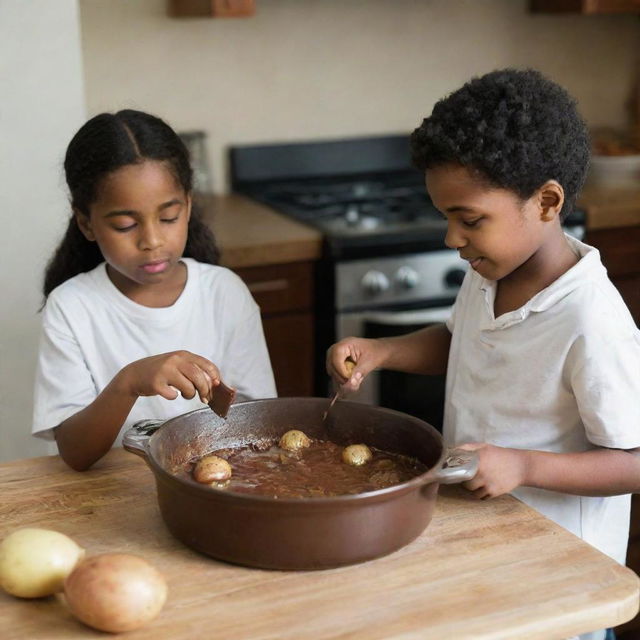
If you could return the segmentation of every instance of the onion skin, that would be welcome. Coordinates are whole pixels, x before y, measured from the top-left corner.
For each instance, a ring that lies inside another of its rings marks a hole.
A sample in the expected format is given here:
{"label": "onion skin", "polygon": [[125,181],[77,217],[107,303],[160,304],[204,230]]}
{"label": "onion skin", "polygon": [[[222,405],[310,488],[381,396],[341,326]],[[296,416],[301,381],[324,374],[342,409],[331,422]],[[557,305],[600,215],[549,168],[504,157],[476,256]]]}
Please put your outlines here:
{"label": "onion skin", "polygon": [[166,601],[167,593],[167,585],[163,576],[153,567],[140,557],[130,554],[108,553],[89,557],[80,563],[64,582],[64,589],[66,601],[73,615],[87,625],[99,630],[115,633],[133,630],[145,624],[157,616]]}
{"label": "onion skin", "polygon": [[0,586],[7,592],[14,596],[24,598],[36,598],[48,596],[62,590],[64,581],[84,555],[85,551],[66,535],[52,530],[36,528],[23,528],[12,532],[0,544]]}

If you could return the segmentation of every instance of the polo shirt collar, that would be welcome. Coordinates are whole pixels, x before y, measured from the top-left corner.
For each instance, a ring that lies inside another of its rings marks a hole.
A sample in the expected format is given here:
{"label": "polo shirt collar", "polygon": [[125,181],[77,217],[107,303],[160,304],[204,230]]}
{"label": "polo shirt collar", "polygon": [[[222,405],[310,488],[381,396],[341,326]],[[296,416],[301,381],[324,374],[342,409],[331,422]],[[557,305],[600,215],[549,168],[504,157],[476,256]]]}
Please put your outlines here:
{"label": "polo shirt collar", "polygon": [[495,330],[504,329],[525,320],[531,312],[541,312],[546,311],[587,281],[593,279],[593,275],[598,272],[606,275],[606,271],[600,260],[600,255],[598,250],[570,236],[565,234],[572,249],[580,258],[577,263],[550,285],[538,293],[520,308],[503,314],[497,318],[494,318],[494,305],[497,282],[479,277],[479,288],[483,293],[484,300],[487,313],[486,322],[482,323],[481,330]]}

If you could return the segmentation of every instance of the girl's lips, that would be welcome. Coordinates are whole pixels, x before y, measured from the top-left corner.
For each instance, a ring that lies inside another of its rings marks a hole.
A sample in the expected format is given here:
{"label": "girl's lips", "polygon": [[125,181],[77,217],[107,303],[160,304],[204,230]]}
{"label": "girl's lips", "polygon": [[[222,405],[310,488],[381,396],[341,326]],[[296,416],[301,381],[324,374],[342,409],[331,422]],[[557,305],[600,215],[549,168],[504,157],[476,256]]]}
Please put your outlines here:
{"label": "girl's lips", "polygon": [[143,270],[147,273],[153,274],[162,272],[166,269],[168,265],[168,261],[164,261],[149,263],[142,265],[141,268]]}
{"label": "girl's lips", "polygon": [[479,258],[475,258],[471,260],[469,260],[469,264],[473,269],[477,269],[478,265],[481,263],[482,259],[480,256]]}

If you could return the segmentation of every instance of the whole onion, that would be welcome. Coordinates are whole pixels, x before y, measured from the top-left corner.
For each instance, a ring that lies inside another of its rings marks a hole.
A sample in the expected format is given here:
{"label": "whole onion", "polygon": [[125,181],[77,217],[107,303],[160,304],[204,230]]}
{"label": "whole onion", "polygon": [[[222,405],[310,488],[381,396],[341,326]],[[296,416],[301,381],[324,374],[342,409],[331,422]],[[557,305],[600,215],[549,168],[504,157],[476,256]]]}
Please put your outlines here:
{"label": "whole onion", "polygon": [[158,571],[143,559],[135,555],[116,553],[108,553],[90,557],[80,563],[64,582],[64,591],[67,603],[72,613],[85,624],[99,630],[115,633],[136,629],[153,619],[160,611],[166,599],[167,593],[166,581]]}

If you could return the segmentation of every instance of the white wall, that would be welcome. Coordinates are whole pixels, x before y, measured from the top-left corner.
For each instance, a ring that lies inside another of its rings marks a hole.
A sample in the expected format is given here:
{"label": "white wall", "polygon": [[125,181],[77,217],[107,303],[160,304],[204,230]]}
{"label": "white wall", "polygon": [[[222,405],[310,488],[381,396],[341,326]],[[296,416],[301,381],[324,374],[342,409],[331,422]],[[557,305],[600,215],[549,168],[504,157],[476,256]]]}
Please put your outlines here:
{"label": "white wall", "polygon": [[31,436],[33,382],[39,327],[40,290],[44,266],[65,224],[68,209],[62,170],[64,151],[72,134],[85,119],[85,113],[77,0],[0,0],[0,258],[1,262],[0,275],[0,461],[49,453],[52,448]]}
{"label": "white wall", "polygon": [[434,102],[472,76],[503,66],[534,66],[566,86],[579,99],[583,113],[591,124],[620,124],[625,121],[624,103],[630,89],[640,34],[638,15],[609,15],[597,16],[532,14],[527,11],[528,0],[257,0],[257,15],[247,19],[179,19],[167,17],[168,0],[80,0],[88,107],[90,114],[130,106],[158,113],[179,129],[203,128],[208,132],[215,190],[225,190],[224,147],[233,143],[331,137],[410,131],[430,112]]}
{"label": "white wall", "polygon": [[166,15],[167,0],[0,0],[0,294],[0,461],[45,453],[45,445],[31,437],[32,390],[39,322],[40,291],[43,268],[66,223],[68,209],[61,165],[67,142],[86,117],[84,87],[89,114],[125,107],[142,108],[163,116],[178,129],[207,130],[216,191],[226,190],[225,147],[232,143],[308,139],[407,131],[413,129],[438,99],[473,75],[506,65],[536,67],[566,86],[578,99],[590,124],[623,124],[624,106],[637,60],[640,24],[637,16],[532,15],[526,11],[527,0],[257,0],[258,14],[250,19],[172,19]]}

